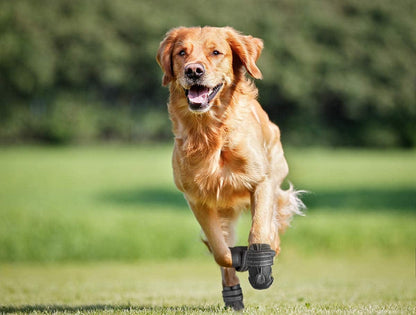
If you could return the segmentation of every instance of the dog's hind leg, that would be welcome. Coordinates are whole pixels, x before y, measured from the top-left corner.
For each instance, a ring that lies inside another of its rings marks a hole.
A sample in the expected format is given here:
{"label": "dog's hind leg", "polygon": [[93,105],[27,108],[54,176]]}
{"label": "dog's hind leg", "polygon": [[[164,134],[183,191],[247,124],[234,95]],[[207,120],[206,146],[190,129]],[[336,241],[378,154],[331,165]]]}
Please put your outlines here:
{"label": "dog's hind leg", "polygon": [[[221,271],[223,292],[222,293],[223,299],[226,307],[229,307],[236,311],[244,309],[243,299],[243,295],[239,280],[236,274],[235,268],[220,267]],[[209,243],[204,234],[203,233],[202,240],[207,247],[212,253]]]}
{"label": "dog's hind leg", "polygon": [[[238,277],[237,277],[235,268],[221,267],[222,280],[223,292],[222,290],[223,299],[225,303],[226,307],[229,307],[236,311],[244,309],[243,298],[243,294]],[[228,246],[230,247],[234,246],[236,241],[235,232],[235,226],[239,213],[232,209],[220,210],[219,212],[222,232],[225,240]]]}
{"label": "dog's hind leg", "polygon": [[[218,250],[218,244],[227,246],[227,250],[230,251],[228,247],[235,245],[235,224],[237,219],[238,213],[231,209],[221,211],[215,212],[215,216],[212,212],[207,218],[200,215],[198,220],[203,228],[202,240],[208,248],[213,254],[216,260],[220,265],[222,280],[222,295],[226,307],[231,308],[236,311],[244,310],[243,298],[243,294],[238,277],[237,277],[235,268],[231,266],[221,266],[218,256],[215,256],[215,250]],[[211,239],[205,231],[210,232]],[[217,231],[215,235],[213,235],[212,231]]]}
{"label": "dog's hind leg", "polygon": [[[229,307],[236,311],[244,309],[243,298],[243,294],[238,277],[237,277],[235,268],[220,267],[221,271],[222,281],[222,288],[223,286],[222,294],[224,302],[226,307]],[[206,239],[204,234],[202,240],[207,247],[212,252],[207,239]]]}
{"label": "dog's hind leg", "polygon": [[222,294],[226,307],[230,307],[235,310],[241,310],[244,308],[242,292],[236,272],[232,264],[232,257],[230,247],[235,243],[234,226],[239,213],[233,209],[225,209],[219,210],[211,208],[204,204],[194,204],[188,201],[191,208],[202,229],[203,234],[203,240],[212,253],[217,263],[221,268],[223,289]]}

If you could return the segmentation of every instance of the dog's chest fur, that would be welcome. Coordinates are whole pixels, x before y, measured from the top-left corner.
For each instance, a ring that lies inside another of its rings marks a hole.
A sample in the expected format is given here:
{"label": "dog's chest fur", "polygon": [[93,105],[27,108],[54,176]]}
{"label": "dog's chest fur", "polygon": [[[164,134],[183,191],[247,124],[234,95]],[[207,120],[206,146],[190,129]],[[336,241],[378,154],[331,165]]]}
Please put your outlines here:
{"label": "dog's chest fur", "polygon": [[178,186],[185,194],[189,199],[202,200],[208,205],[217,207],[228,208],[243,207],[247,206],[250,200],[250,191],[252,191],[254,183],[260,180],[253,175],[258,172],[251,172],[253,166],[249,164],[246,156],[236,148],[231,148],[225,145],[216,146],[217,149],[205,150],[201,147],[195,150],[190,149],[188,141],[176,140],[175,150],[181,151],[179,155],[182,158],[175,160],[175,153],[174,156],[174,162],[179,168],[179,172],[175,172],[175,180]]}

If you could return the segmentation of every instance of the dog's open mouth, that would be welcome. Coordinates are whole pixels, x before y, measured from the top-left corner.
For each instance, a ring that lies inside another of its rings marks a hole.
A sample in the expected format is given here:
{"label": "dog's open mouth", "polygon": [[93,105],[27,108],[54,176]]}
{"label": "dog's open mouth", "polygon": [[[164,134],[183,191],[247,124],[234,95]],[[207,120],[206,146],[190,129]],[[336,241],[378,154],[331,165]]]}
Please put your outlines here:
{"label": "dog's open mouth", "polygon": [[213,88],[209,88],[205,86],[198,85],[194,85],[189,89],[185,91],[188,101],[189,106],[192,111],[199,112],[203,112],[209,109],[210,103],[214,98],[220,90],[223,84],[220,84]]}

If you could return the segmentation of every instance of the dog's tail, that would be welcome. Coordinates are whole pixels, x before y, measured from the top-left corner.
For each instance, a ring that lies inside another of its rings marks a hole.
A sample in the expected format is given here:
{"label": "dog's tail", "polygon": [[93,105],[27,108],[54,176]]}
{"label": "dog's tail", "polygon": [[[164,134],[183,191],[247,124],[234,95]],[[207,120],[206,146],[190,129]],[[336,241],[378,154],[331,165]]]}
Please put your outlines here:
{"label": "dog's tail", "polygon": [[277,206],[277,210],[274,217],[276,223],[278,228],[279,233],[283,233],[290,224],[291,220],[294,215],[304,215],[303,210],[307,208],[299,197],[307,191],[299,190],[295,190],[291,182],[288,190],[280,190],[278,195]]}

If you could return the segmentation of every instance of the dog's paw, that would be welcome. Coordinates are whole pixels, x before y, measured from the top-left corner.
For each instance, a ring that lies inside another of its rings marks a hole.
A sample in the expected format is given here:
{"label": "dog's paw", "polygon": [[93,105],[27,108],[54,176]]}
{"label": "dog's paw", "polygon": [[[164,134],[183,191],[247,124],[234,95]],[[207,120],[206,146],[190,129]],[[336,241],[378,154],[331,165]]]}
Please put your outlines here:
{"label": "dog's paw", "polygon": [[253,288],[260,290],[269,288],[273,282],[274,279],[272,275],[272,271],[273,259],[275,255],[275,251],[272,250],[268,244],[252,244],[247,251],[246,259],[246,263],[248,267],[249,275],[249,281]]}
{"label": "dog's paw", "polygon": [[231,308],[235,311],[240,311],[244,309],[243,299],[243,295],[242,290],[239,284],[237,285],[228,287],[224,287],[222,293],[226,308]]}
{"label": "dog's paw", "polygon": [[232,265],[236,270],[237,271],[241,272],[246,271],[248,270],[247,259],[247,246],[236,246],[238,247],[234,247],[230,248],[230,249],[232,256]]}
{"label": "dog's paw", "polygon": [[273,282],[272,269],[273,262],[276,252],[271,249],[270,245],[266,244],[252,244],[249,248],[242,246],[234,247],[230,248],[232,256],[232,265],[238,272],[249,271],[249,281],[253,288],[261,290],[269,288]]}

